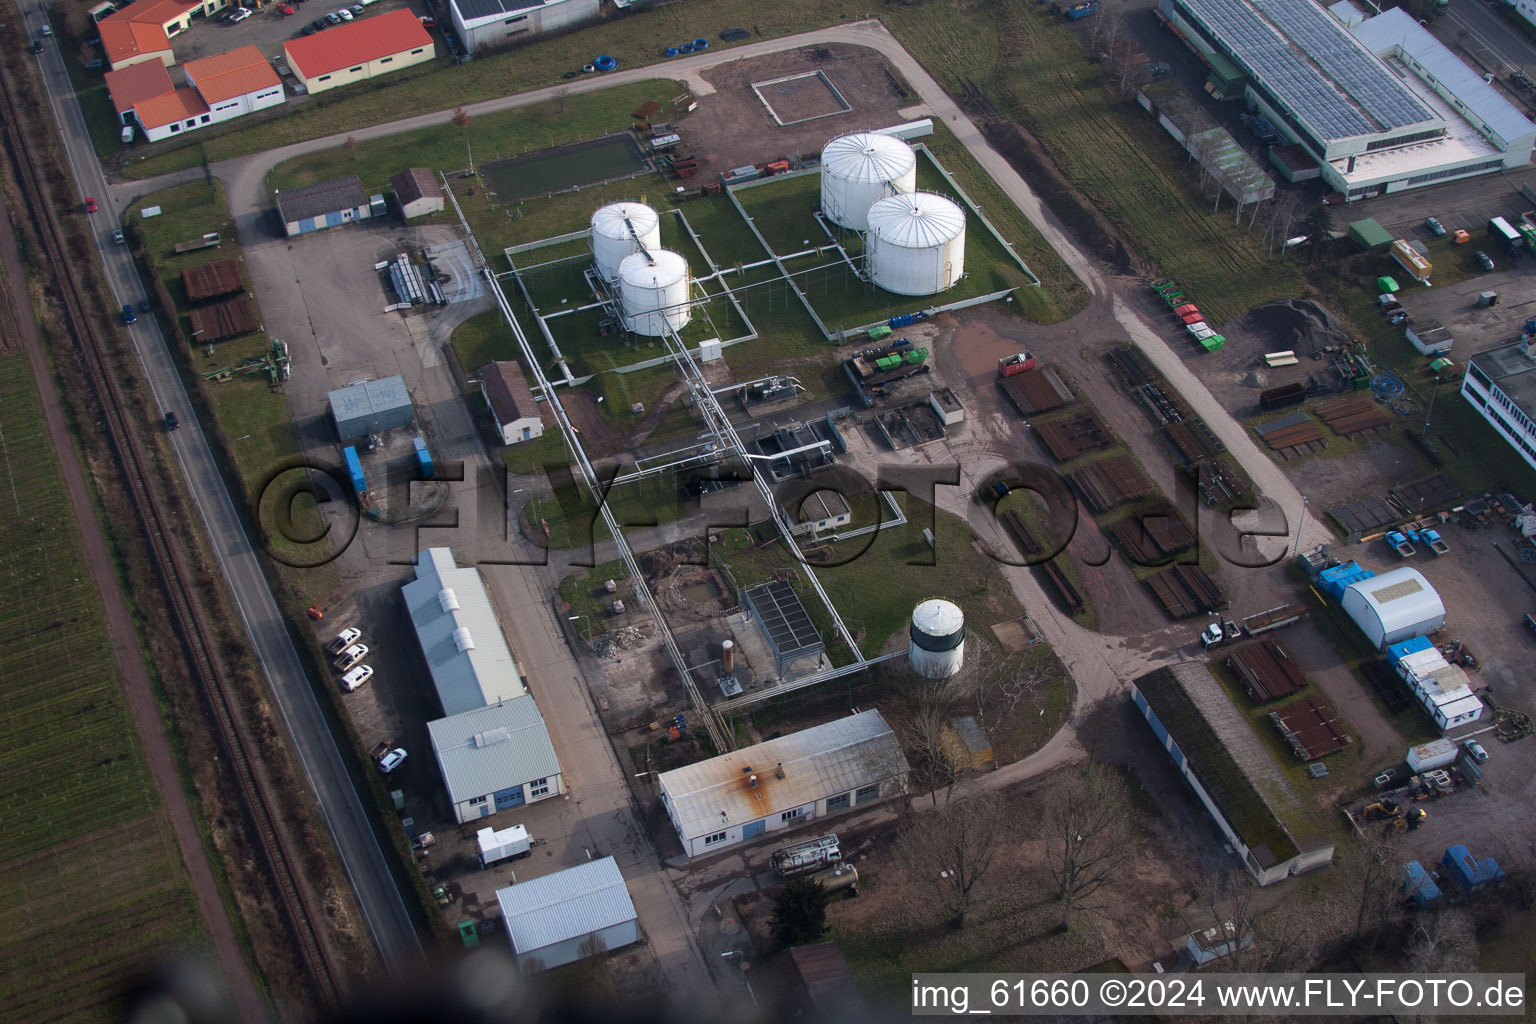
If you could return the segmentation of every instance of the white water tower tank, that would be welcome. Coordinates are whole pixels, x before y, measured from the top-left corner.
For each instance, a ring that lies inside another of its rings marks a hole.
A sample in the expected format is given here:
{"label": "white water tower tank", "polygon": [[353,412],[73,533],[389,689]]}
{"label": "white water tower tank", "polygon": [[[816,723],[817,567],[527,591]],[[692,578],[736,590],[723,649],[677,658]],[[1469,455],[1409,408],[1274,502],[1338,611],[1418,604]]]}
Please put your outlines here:
{"label": "white water tower tank", "polygon": [[663,336],[669,323],[674,332],[680,330],[691,321],[691,309],[689,302],[691,281],[688,263],[679,253],[656,248],[647,254],[637,252],[623,259],[618,269],[618,290],[623,307],[625,328],[634,333],[647,336]]}
{"label": "white water tower tank", "polygon": [[944,679],[955,675],[963,666],[965,630],[963,612],[955,603],[941,599],[930,599],[918,604],[912,615],[909,644],[909,663],[914,672],[927,679]]}
{"label": "white water tower tank", "polygon": [[638,250],[637,237],[640,246],[653,251],[661,247],[661,241],[658,214],[649,206],[639,203],[623,201],[604,205],[592,215],[589,234],[592,254],[598,271],[605,281],[615,281],[621,261]]}
{"label": "white water tower tank", "polygon": [[821,179],[821,206],[823,214],[838,225],[861,232],[867,228],[867,215],[872,203],[893,193],[912,193],[916,186],[916,154],[906,142],[892,136],[873,133],[855,133],[834,138],[822,150]]}
{"label": "white water tower tank", "polygon": [[931,193],[915,192],[909,195],[889,197],[877,201],[869,209],[866,241],[869,271],[876,286],[892,293],[913,296],[930,295],[946,290],[957,282],[963,274],[966,228],[965,213],[950,199]]}

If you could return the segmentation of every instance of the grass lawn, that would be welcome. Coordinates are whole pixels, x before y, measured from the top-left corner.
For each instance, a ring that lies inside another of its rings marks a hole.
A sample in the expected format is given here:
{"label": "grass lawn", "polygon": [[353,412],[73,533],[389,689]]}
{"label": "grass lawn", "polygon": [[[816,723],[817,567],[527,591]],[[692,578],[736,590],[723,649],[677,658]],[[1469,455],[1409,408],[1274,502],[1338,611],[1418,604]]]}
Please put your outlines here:
{"label": "grass lawn", "polygon": [[0,358],[0,434],[6,515],[0,523],[0,596],[6,609],[0,653],[0,676],[6,683],[5,743],[0,748],[0,819],[6,822],[5,882],[0,897],[0,992],[10,1021],[100,1020],[112,1016],[121,989],[144,964],[201,941],[201,924],[160,799],[148,774],[120,691],[102,611],[77,541],[76,526],[43,425],[40,401],[24,356]]}
{"label": "grass lawn", "polygon": [[[388,188],[389,178],[402,168],[401,153],[410,153],[410,164],[444,173],[469,167],[472,152],[475,167],[574,141],[624,131],[631,126],[630,112],[649,100],[665,103],[685,88],[678,82],[659,80],[633,84],[558,101],[473,118],[463,131],[449,123],[386,138],[360,142],[353,151],[344,146],[302,156],[276,166],[268,177],[270,189],[287,189],[351,174],[359,175],[368,193]],[[465,183],[483,189],[481,181]]]}
{"label": "grass lawn", "polygon": [[[551,549],[581,548],[609,537],[609,531],[600,516],[597,504],[587,495],[584,487],[566,487],[558,490],[553,498],[532,499],[524,507],[521,517],[530,535]],[[694,511],[696,506],[682,494],[675,479],[663,476],[629,484],[615,484],[607,495],[606,504],[625,533],[678,520]],[[548,526],[549,536],[544,538],[542,526]]]}

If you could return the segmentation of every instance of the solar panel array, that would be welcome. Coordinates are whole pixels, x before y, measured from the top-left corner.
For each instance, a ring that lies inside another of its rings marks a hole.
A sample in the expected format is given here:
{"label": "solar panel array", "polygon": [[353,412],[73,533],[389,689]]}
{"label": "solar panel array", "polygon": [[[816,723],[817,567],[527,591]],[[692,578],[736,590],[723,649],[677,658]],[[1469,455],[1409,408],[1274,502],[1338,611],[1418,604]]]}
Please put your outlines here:
{"label": "solar panel array", "polygon": [[1312,0],[1181,0],[1292,113],[1310,123],[1325,139],[1338,139],[1381,132],[1438,119],[1412,93]]}

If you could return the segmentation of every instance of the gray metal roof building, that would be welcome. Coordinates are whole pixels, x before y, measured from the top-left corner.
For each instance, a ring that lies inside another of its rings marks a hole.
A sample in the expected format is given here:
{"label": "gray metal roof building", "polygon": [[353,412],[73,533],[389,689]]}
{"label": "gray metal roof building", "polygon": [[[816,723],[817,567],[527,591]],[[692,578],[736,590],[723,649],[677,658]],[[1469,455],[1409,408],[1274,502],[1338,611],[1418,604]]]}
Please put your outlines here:
{"label": "gray metal roof building", "polygon": [[414,408],[402,376],[396,375],[387,378],[362,382],[329,392],[328,398],[330,414],[340,440],[348,441],[386,430],[409,426],[415,419]]}
{"label": "gray metal roof building", "polygon": [[612,857],[605,857],[500,889],[496,893],[509,941],[524,972],[561,966],[597,950],[612,950],[639,940],[637,914],[618,865]]}
{"label": "gray metal roof building", "polygon": [[[483,48],[497,48],[543,34],[572,27],[594,18],[599,14],[600,0],[450,0],[449,11],[454,31],[467,50],[473,53]],[[618,0],[616,7],[627,7],[630,0]]]}
{"label": "gray metal roof building", "polygon": [[369,200],[357,175],[350,175],[345,177],[277,192],[276,207],[287,235],[291,236],[371,217]]}
{"label": "gray metal roof building", "polygon": [[450,799],[456,806],[532,782],[557,778],[561,771],[550,737],[532,696],[527,694],[430,722],[428,729]]}
{"label": "gray metal roof building", "polygon": [[686,850],[692,855],[721,848],[779,828],[790,827],[811,818],[883,799],[902,788],[909,768],[898,740],[878,711],[870,710],[660,774],[659,781],[663,802]]}
{"label": "gray metal roof building", "polygon": [[451,716],[523,695],[527,692],[477,569],[457,567],[450,548],[426,548],[418,557],[417,578],[401,589],[445,714]]}

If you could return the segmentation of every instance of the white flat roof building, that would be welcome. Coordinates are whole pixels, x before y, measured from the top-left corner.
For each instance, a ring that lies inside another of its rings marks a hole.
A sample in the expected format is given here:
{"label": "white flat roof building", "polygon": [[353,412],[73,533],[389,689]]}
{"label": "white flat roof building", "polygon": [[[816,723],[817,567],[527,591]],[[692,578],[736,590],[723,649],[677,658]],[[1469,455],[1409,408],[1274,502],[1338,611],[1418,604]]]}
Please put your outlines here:
{"label": "white flat roof building", "polygon": [[497,890],[496,894],[508,939],[524,974],[557,967],[585,957],[638,942],[638,916],[616,861],[611,855]]}
{"label": "white flat roof building", "polygon": [[1461,393],[1516,451],[1529,466],[1536,469],[1536,341],[1512,344],[1477,354],[1469,359]]}

